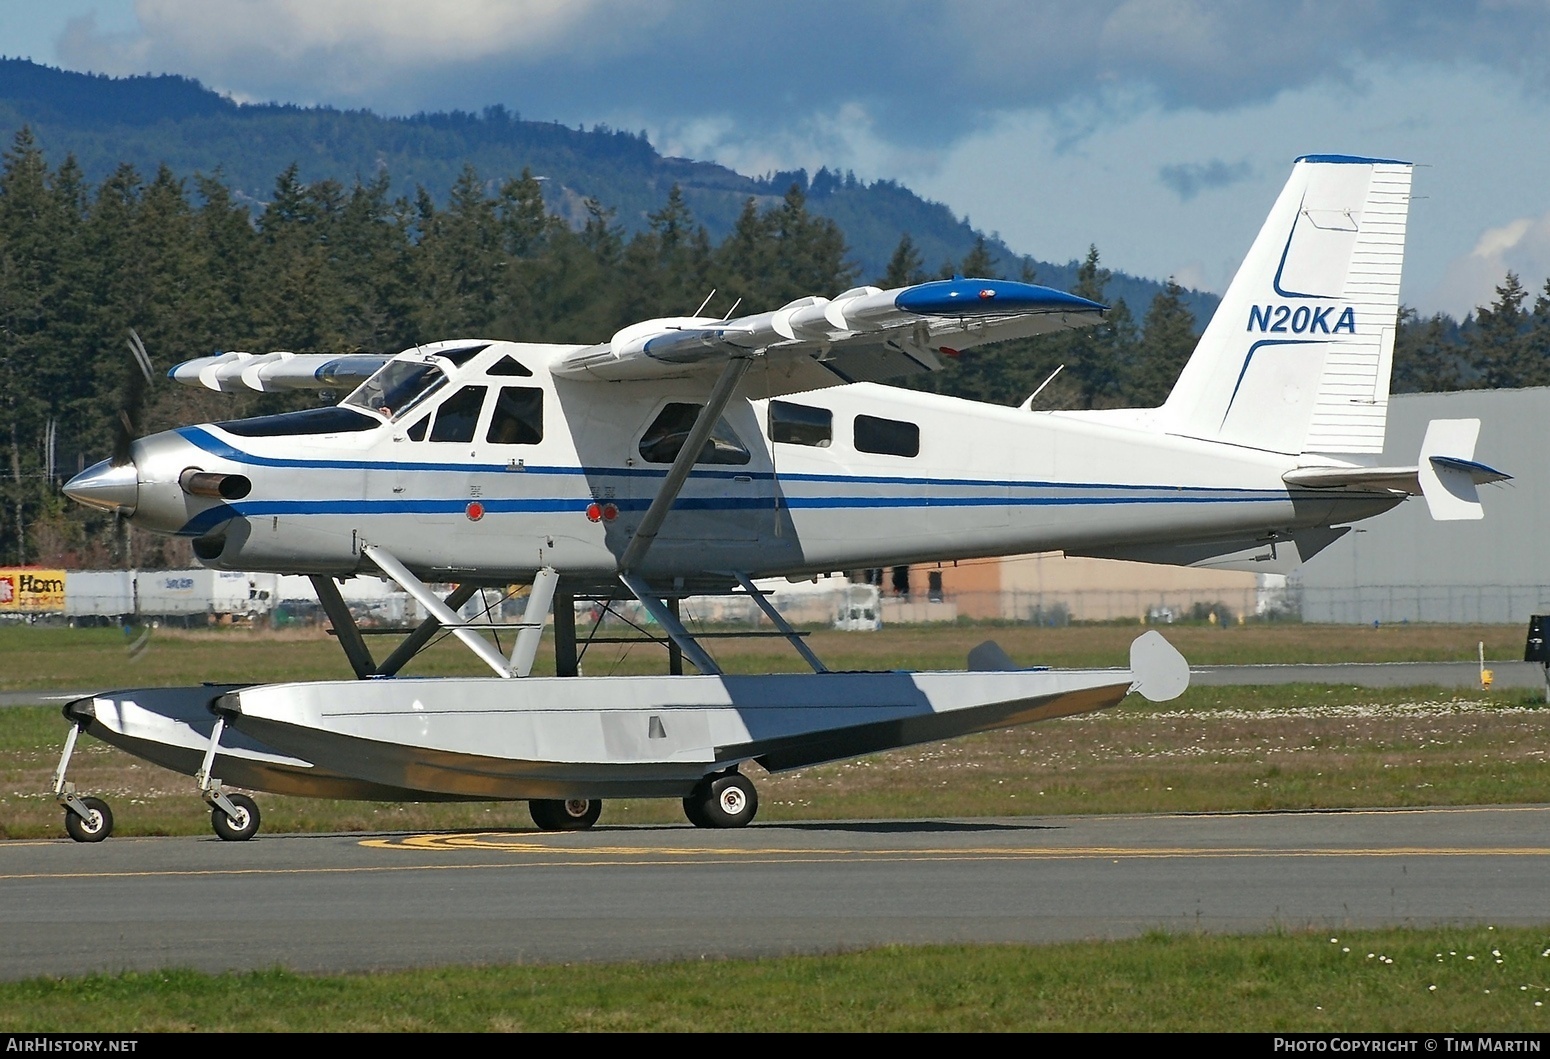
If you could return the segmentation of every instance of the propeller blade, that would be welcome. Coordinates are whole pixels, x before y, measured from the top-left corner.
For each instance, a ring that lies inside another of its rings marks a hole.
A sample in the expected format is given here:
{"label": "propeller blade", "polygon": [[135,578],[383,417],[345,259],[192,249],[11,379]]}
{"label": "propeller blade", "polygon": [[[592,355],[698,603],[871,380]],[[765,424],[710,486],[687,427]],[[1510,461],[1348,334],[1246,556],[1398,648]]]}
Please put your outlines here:
{"label": "propeller blade", "polygon": [[138,333],[131,327],[127,344],[134,368],[126,372],[123,406],[118,411],[118,430],[115,436],[110,462],[114,466],[122,466],[131,462],[131,447],[138,434],[137,423],[145,397],[154,377],[154,369],[146,348]]}
{"label": "propeller blade", "polygon": [[137,332],[132,327],[129,331],[130,338],[128,342],[128,347],[143,375],[147,384],[153,382],[153,366],[143,342]]}

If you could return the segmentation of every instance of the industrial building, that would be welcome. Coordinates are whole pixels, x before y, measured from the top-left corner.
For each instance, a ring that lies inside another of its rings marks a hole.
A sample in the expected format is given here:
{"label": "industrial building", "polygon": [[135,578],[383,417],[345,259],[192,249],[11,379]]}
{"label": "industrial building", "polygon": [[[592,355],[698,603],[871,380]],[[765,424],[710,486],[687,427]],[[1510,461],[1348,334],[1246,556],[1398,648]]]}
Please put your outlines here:
{"label": "industrial building", "polygon": [[1290,575],[1289,598],[1307,622],[1362,623],[1383,622],[1526,623],[1531,615],[1550,611],[1550,472],[1546,466],[1546,433],[1550,426],[1550,387],[1397,395],[1390,400],[1383,465],[1414,464],[1430,419],[1479,418],[1482,424],[1474,458],[1514,476],[1513,481],[1480,489],[1486,517],[1478,521],[1434,522],[1423,499],[1411,498],[1394,510],[1361,523]]}

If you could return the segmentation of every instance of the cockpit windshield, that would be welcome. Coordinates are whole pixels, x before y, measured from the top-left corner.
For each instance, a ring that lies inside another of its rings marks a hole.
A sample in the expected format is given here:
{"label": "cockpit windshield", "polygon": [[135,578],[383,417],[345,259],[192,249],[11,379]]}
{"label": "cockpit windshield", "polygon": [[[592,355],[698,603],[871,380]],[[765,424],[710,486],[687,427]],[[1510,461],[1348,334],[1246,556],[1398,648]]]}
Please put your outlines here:
{"label": "cockpit windshield", "polygon": [[400,418],[446,383],[447,377],[440,367],[434,364],[411,361],[392,361],[385,365],[341,403],[347,405],[376,411],[391,420]]}

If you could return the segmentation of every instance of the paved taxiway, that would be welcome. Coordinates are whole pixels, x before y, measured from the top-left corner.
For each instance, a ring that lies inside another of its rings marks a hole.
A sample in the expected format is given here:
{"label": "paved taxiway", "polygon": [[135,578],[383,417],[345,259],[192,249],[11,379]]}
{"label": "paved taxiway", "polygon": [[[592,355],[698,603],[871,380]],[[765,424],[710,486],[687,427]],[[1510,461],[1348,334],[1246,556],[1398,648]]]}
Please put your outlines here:
{"label": "paved taxiway", "polygon": [[1226,931],[1453,922],[1550,923],[1550,806],[1354,812],[827,823],[708,833],[687,827],[611,828],[561,835],[528,831],[418,835],[265,836],[241,845],[200,838],[115,838],[94,846],[62,840],[0,842],[0,978],[183,966],[212,970],[275,967],[330,971],[484,962],[660,959],[817,952],[889,943],[1042,941],[1131,936],[1150,929]]}

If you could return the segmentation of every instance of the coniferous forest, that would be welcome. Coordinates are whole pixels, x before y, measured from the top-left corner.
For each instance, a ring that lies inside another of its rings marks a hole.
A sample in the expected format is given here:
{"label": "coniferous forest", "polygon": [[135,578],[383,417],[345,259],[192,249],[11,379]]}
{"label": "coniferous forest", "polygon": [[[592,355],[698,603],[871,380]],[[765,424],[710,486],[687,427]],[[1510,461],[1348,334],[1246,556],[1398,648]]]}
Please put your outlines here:
{"label": "coniferous forest", "polygon": [[[0,163],[0,397],[5,413],[5,457],[0,466],[0,562],[96,566],[186,564],[185,545],[140,535],[65,500],[58,485],[110,451],[123,418],[139,433],[293,407],[315,395],[215,394],[159,378],[173,363],[223,350],[392,351],[450,337],[593,343],[640,319],[692,313],[714,289],[707,314],[758,312],[810,294],[831,296],[859,282],[892,287],[950,274],[995,277],[1005,274],[982,238],[960,262],[927,263],[904,232],[883,276],[858,276],[837,222],[810,212],[798,184],[769,209],[749,199],[730,234],[715,246],[675,186],[636,234],[628,235],[603,205],[588,200],[580,224],[547,213],[540,182],[529,173],[491,181],[467,167],[441,202],[426,192],[391,198],[386,172],[368,182],[300,181],[294,164],[279,174],[265,203],[239,196],[215,174],[140,173],[126,164],[95,185],[69,156],[53,165],[24,127]],[[1065,368],[1039,396],[1039,407],[1107,407],[1160,404],[1194,345],[1198,328],[1179,287],[1171,282],[1138,315],[1120,298],[1103,326],[968,351],[942,371],[911,384],[970,399],[1017,404],[1064,364]],[[1392,381],[1395,392],[1550,384],[1550,280],[1536,295],[1509,273],[1493,302],[1462,322],[1402,312]],[[1108,276],[1094,247],[1082,263],[1073,293],[1104,302]],[[159,376],[144,396],[126,341],[131,327],[144,339]],[[1025,261],[1007,277],[1037,281]]]}

